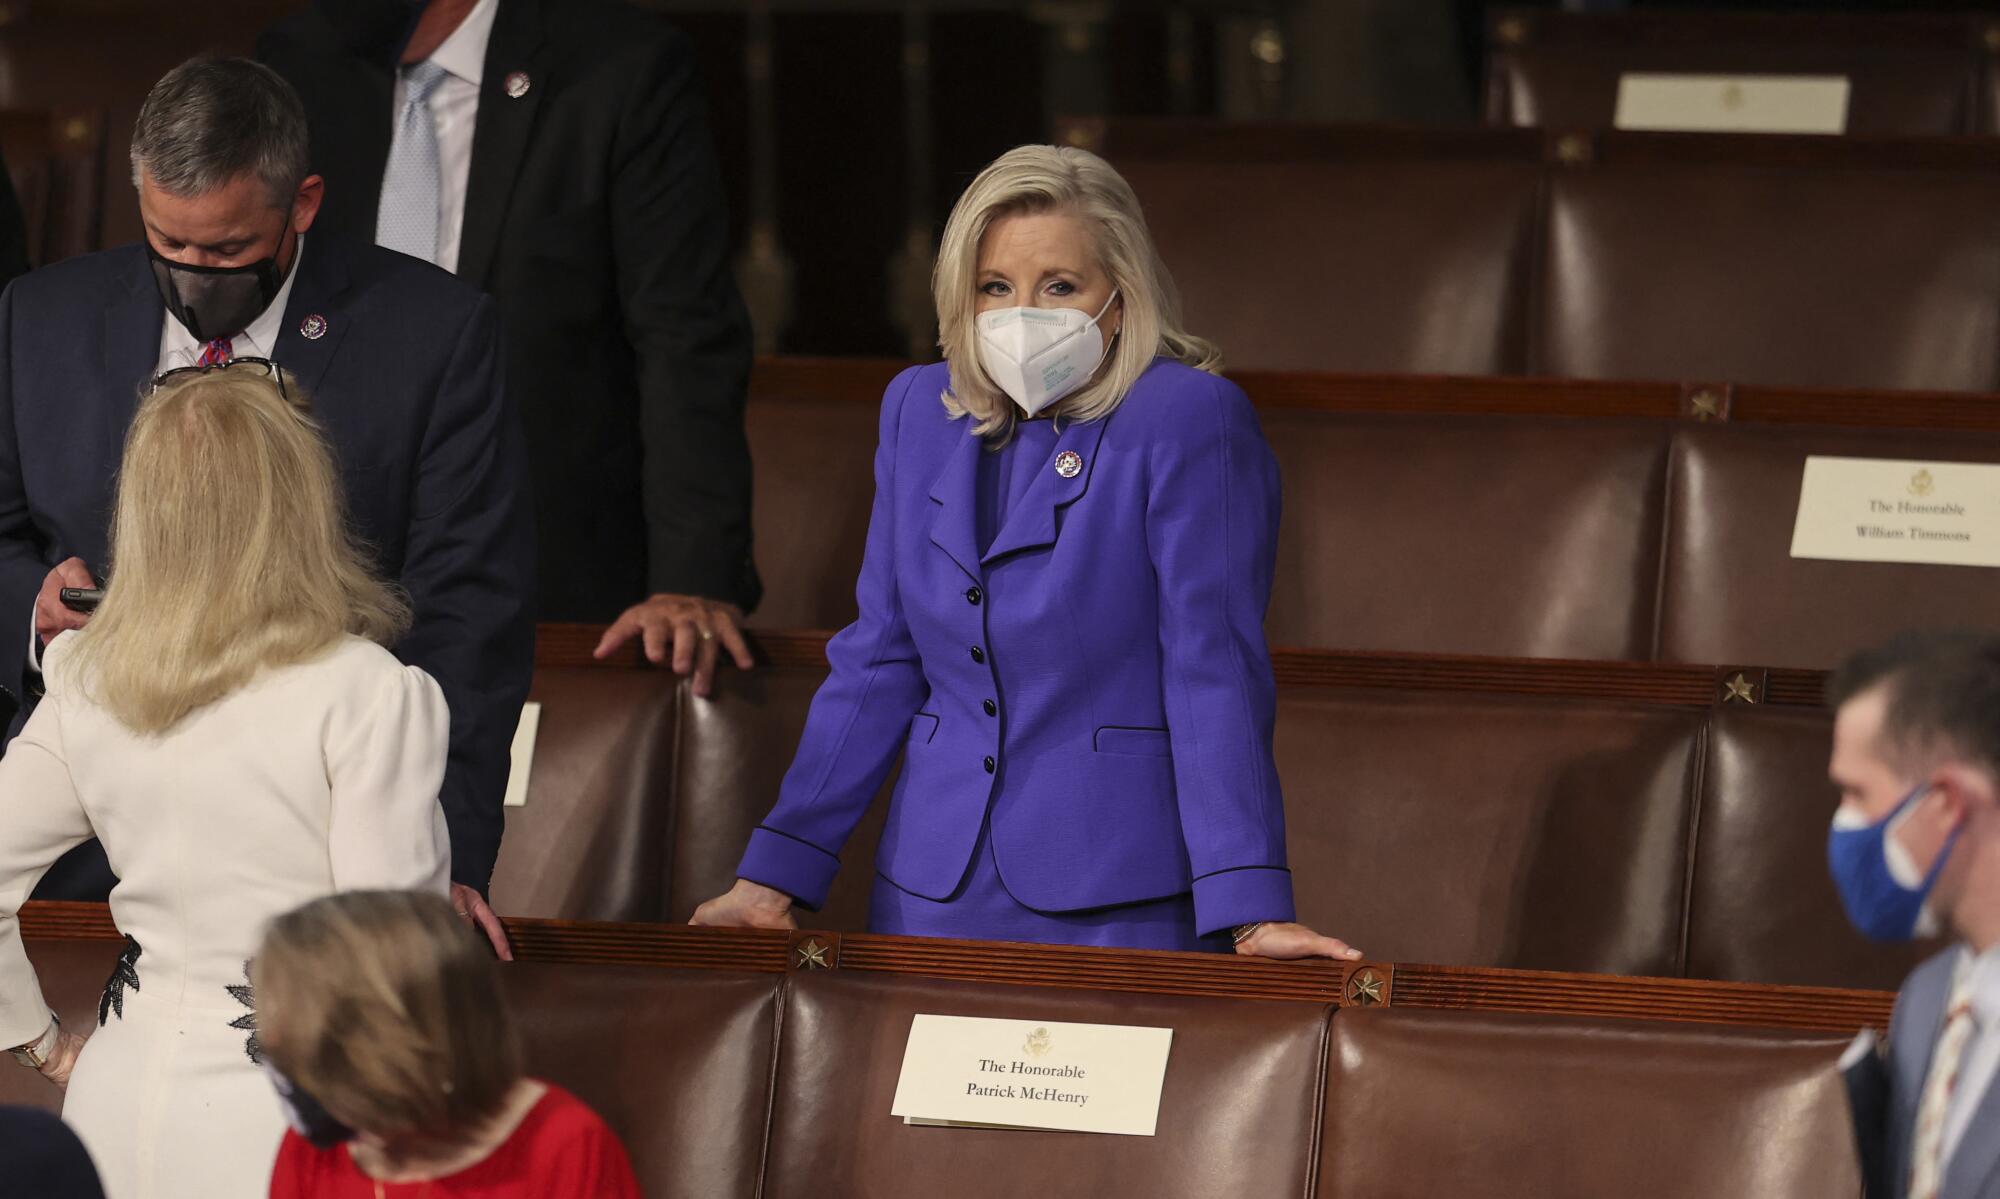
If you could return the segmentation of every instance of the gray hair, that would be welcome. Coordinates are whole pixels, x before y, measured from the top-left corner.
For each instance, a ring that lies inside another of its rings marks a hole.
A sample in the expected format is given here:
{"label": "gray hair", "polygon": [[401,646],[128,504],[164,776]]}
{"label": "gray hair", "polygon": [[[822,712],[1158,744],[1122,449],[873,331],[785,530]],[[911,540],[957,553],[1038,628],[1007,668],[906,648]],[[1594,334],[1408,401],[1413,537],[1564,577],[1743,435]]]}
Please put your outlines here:
{"label": "gray hair", "polygon": [[245,58],[204,56],[189,60],[167,73],[148,93],[136,121],[130,153],[134,187],[147,175],[159,188],[176,197],[203,196],[245,174],[252,174],[266,186],[273,207],[285,207],[309,172],[309,135],[304,107],[291,85],[269,68]]}

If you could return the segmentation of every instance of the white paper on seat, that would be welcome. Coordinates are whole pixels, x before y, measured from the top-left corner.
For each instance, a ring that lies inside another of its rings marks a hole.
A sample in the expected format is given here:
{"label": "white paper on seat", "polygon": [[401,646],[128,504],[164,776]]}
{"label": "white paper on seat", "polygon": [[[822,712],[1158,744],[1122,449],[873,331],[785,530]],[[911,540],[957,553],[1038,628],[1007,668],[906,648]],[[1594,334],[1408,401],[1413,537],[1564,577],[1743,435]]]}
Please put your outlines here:
{"label": "white paper on seat", "polygon": [[920,1013],[914,1016],[891,1113],[911,1124],[1070,1131],[1154,1136],[1173,1031],[1165,1028],[964,1017]]}
{"label": "white paper on seat", "polygon": [[1806,460],[1791,549],[1793,558],[1992,567],[2000,565],[2000,465],[1812,456]]}
{"label": "white paper on seat", "polygon": [[1779,76],[1629,73],[1621,76],[1613,125],[1616,129],[1644,131],[1723,132],[1838,135],[1846,131],[1851,81],[1842,76]]}
{"label": "white paper on seat", "polygon": [[533,762],[542,704],[536,701],[525,702],[510,748],[510,770],[503,804],[508,807],[525,807]]}

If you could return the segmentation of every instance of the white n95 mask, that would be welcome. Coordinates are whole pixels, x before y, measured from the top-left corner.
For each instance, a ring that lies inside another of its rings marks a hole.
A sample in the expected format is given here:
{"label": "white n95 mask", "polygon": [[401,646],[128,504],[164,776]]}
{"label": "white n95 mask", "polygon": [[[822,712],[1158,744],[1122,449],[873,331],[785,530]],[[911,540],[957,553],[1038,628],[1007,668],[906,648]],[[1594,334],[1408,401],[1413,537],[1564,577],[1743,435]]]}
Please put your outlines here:
{"label": "white n95 mask", "polygon": [[1030,418],[1080,388],[1091,378],[1104,356],[1107,340],[1097,335],[1094,327],[1118,296],[1116,291],[1095,316],[1088,316],[1080,309],[1017,307],[986,312],[977,316],[980,361],[988,375]]}

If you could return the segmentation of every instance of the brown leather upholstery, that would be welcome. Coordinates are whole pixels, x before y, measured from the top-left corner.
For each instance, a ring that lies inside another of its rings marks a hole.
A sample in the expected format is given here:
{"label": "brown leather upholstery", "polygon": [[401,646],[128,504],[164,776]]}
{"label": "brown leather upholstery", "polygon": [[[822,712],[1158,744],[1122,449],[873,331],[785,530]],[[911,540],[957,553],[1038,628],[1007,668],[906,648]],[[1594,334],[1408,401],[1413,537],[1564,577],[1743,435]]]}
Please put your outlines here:
{"label": "brown leather upholstery", "polygon": [[1789,553],[1805,459],[1808,454],[2000,462],[2000,438],[1957,432],[1932,434],[1775,427],[1712,427],[1685,428],[1677,436],[1662,579],[1660,660],[1830,669],[1854,650],[1904,628],[1938,625],[1991,627],[2000,621],[2000,572],[1984,568],[1838,562],[1790,558]]}
{"label": "brown leather upholstery", "polygon": [[[811,699],[825,676],[824,669],[766,668],[749,675],[731,671],[720,674],[713,698],[686,700],[675,791],[681,798],[676,822],[668,902],[660,918],[684,922],[699,903],[728,889],[750,833],[774,803],[803,729]],[[825,907],[809,921],[813,927],[839,931],[864,929],[874,874],[875,849],[886,813],[886,799],[879,797],[842,852],[842,865]]]}
{"label": "brown leather upholstery", "polygon": [[[27,949],[47,1002],[67,1028],[87,1035],[97,1027],[98,1004],[123,945],[115,941],[37,941],[28,942]],[[30,1105],[59,1113],[63,1098],[56,1088],[30,1070],[19,1067],[11,1058],[0,1057],[0,1104]]]}
{"label": "brown leather upholstery", "polygon": [[[1333,1008],[1319,1003],[950,982],[885,971],[772,974],[519,962],[501,969],[502,988],[523,1030],[528,1072],[567,1088],[604,1117],[629,1151],[644,1194],[669,1199],[1026,1194],[1377,1199],[1469,1194],[1546,1199],[1608,1195],[1853,1196],[1856,1185],[1843,1086],[1832,1068],[1843,1039],[1827,1035],[1465,1011]],[[1166,1027],[1174,1032],[1155,1137],[908,1127],[890,1112],[908,1032],[915,1013]],[[75,1027],[88,1026],[116,941],[32,941],[28,947],[50,996]],[[13,1067],[0,1071],[0,1100],[56,1107],[54,1088]]]}
{"label": "brown leather upholstery", "polygon": [[1688,912],[1687,961],[1690,976],[1756,982],[1892,989],[1938,945],[1888,946],[1870,943],[1850,928],[1827,869],[1826,832],[1837,798],[1825,775],[1831,740],[1831,718],[1821,713],[1731,708],[1718,712],[1709,735]]}
{"label": "brown leather upholstery", "polygon": [[675,808],[676,721],[681,694],[678,679],[670,671],[579,667],[537,669],[529,698],[543,705],[526,806],[506,810],[506,833],[492,883],[491,900],[505,914],[603,920],[661,919]]}
{"label": "brown leather upholstery", "polygon": [[877,432],[877,407],[848,400],[816,401],[810,397],[761,394],[746,410],[746,431],[755,465],[753,505],[755,555],[766,590],[751,623],[764,628],[835,630],[852,622],[856,614],[855,590],[874,493],[872,468]]}
{"label": "brown leather upholstery", "polygon": [[1667,435],[1658,423],[1465,418],[1335,416],[1307,411],[1274,409],[1261,413],[1268,439],[1278,455],[1284,486],[1284,513],[1267,635],[1273,645],[1592,659],[1645,658],[1652,638]]}
{"label": "brown leather upholstery", "polygon": [[1376,158],[1351,161],[1234,163],[1118,161],[1144,206],[1155,240],[1182,293],[1188,329],[1217,342],[1231,366],[1479,374],[1519,373],[1540,169],[1534,160],[1464,157],[1429,162]]}
{"label": "brown leather upholstery", "polygon": [[1593,702],[1291,687],[1282,690],[1276,744],[1286,799],[1289,856],[1300,920],[1358,946],[1376,959],[1668,976],[1679,974],[1679,937],[1689,822],[1703,712]]}
{"label": "brown leather upholstery", "polygon": [[[1329,1011],[1318,1005],[986,986],[879,975],[793,975],[786,999],[764,1194],[771,1199],[818,1199],[835,1194],[890,1199],[961,1195],[1126,1195],[1292,1199],[1309,1194],[1318,1085]],[[920,1013],[1171,1027],[1175,1033],[1155,1137],[908,1127],[889,1114],[912,1016]]]}
{"label": "brown leather upholstery", "polygon": [[1976,94],[1984,74],[1978,48],[1984,22],[1967,17],[1812,14],[1746,14],[1710,11],[1571,15],[1506,10],[1490,21],[1486,115],[1491,123],[1573,129],[1608,128],[1613,124],[1620,77],[1627,73],[1790,75],[1838,75],[1850,79],[1848,133],[1920,136],[1975,132]]}
{"label": "brown leather upholstery", "polygon": [[1592,378],[1729,380],[1739,383],[1980,391],[2000,386],[2000,246],[1991,214],[2000,210],[2000,172],[1782,168],[1684,163],[1556,170],[1549,181],[1548,228],[1530,373]]}
{"label": "brown leather upholstery", "polygon": [[[1510,419],[1358,417],[1273,408],[1260,415],[1284,477],[1285,506],[1267,634],[1274,645],[1408,650],[1510,656],[1643,659],[1651,653],[1667,435],[1661,424]],[[851,620],[872,484],[874,409],[844,400],[763,402],[750,404],[753,451],[759,459],[758,556],[773,600],[757,617],[763,627],[837,628]]]}
{"label": "brown leather upholstery", "polygon": [[1341,1012],[1333,1021],[1318,1196],[1322,1199],[1407,1199],[1476,1194],[1487,1198],[1586,1199],[1617,1195],[1696,1199],[1725,1195],[1812,1199],[1860,1194],[1845,1092],[1834,1066],[1843,1045],[1839,1040],[1683,1026],[1394,1009]]}
{"label": "brown leather upholstery", "polygon": [[1545,152],[1513,130],[1488,130],[1490,145],[1464,132],[1425,138],[1371,128],[1153,123],[1109,135],[1111,156],[1140,195],[1163,256],[1182,287],[1190,329],[1216,341],[1234,367],[1502,374],[1887,388],[2000,390],[2000,237],[1989,217],[2000,203],[2000,160],[1984,142],[1632,134],[1549,138]]}
{"label": "brown leather upholstery", "polygon": [[505,991],[523,1031],[528,1072],[570,1090],[602,1116],[623,1139],[644,1194],[655,1199],[750,1199],[758,1194],[782,976],[567,964],[515,963],[502,969]]}

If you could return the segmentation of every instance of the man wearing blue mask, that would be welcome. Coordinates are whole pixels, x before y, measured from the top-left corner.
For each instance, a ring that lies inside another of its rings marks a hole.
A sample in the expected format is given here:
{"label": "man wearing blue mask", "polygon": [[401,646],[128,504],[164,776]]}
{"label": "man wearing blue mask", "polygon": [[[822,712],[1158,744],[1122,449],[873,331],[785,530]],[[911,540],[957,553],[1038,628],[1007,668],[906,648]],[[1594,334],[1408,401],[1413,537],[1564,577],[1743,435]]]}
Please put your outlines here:
{"label": "man wearing blue mask", "polygon": [[[2000,636],[1925,632],[1906,636],[1852,658],[1829,683],[1829,700],[1837,712],[1829,773],[1841,796],[1829,840],[1829,864],[1849,916],[1859,930],[1878,941],[1903,941],[1944,931],[1957,942],[1913,971],[1899,995],[1878,1087],[1855,1087],[1857,1127],[1873,1195],[1906,1199],[2000,1199],[2000,892]],[[1873,1062],[1857,1059],[1849,1064],[1850,1086]]]}

